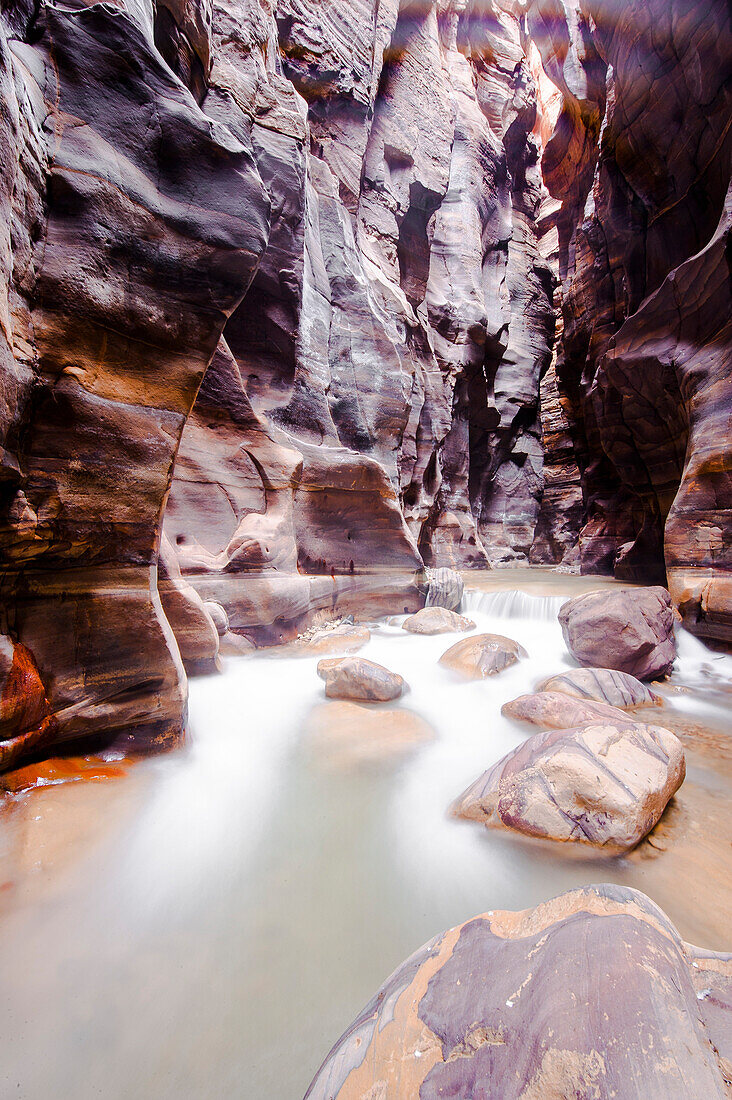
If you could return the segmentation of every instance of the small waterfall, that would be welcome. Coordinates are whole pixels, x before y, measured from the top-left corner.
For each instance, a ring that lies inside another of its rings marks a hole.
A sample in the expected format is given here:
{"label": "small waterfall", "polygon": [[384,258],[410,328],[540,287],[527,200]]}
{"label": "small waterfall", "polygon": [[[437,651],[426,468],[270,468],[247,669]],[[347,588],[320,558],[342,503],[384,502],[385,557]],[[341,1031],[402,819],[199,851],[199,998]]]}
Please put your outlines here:
{"label": "small waterfall", "polygon": [[462,607],[463,613],[478,612],[500,619],[525,619],[543,621],[556,621],[559,610],[567,600],[568,596],[534,596],[519,590],[502,590],[489,592],[473,589],[465,591]]}

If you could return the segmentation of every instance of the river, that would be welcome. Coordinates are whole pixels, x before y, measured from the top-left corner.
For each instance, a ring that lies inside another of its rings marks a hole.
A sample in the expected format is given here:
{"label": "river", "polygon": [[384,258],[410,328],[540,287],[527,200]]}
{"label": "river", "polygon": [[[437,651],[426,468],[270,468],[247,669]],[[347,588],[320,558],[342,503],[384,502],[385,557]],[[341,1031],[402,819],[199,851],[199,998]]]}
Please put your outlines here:
{"label": "river", "polygon": [[528,658],[486,682],[460,683],[436,662],[456,636],[417,637],[382,622],[361,654],[403,674],[411,689],[397,706],[418,715],[432,739],[400,740],[394,753],[369,754],[357,737],[329,721],[316,659],[263,653],[227,662],[224,674],[191,681],[189,744],[182,750],[129,766],[111,759],[84,783],[53,780],[13,797],[0,818],[0,961],[3,983],[0,1035],[0,1095],[37,1100],[68,1097],[299,1100],[329,1047],[393,968],[433,934],[491,908],[524,909],[582,882],[614,881],[643,889],[663,907],[685,937],[708,947],[731,950],[732,754],[728,741],[732,661],[680,630],[680,655],[661,710],[640,713],[675,729],[686,743],[688,780],[650,839],[628,857],[611,859],[528,841],[449,817],[447,807],[466,785],[531,732],[500,716],[501,704],[572,664],[555,615],[566,597],[610,582],[531,570],[469,575],[463,609],[482,631],[506,634],[526,647]]}

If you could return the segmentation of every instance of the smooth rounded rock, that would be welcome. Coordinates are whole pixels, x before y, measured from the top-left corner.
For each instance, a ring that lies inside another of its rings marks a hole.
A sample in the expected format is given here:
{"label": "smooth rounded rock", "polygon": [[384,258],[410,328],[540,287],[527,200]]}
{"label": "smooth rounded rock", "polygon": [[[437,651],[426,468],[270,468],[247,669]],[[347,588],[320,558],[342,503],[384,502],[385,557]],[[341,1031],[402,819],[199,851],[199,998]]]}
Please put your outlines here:
{"label": "smooth rounded rock", "polygon": [[724,1100],[729,1062],[732,1055],[731,956],[699,950],[684,942],[664,913],[642,893],[618,885],[585,886],[521,912],[490,911],[436,937],[398,966],[329,1052],[304,1100],[520,1100]]}
{"label": "smooth rounded rock", "polygon": [[599,721],[611,721],[617,723],[630,722],[634,720],[618,708],[589,700],[581,700],[557,691],[542,691],[537,693],[523,695],[504,704],[500,712],[506,717],[546,728],[567,729]]}
{"label": "smooth rounded rock", "polygon": [[605,703],[620,709],[631,709],[653,705],[662,705],[662,700],[643,683],[634,676],[620,671],[604,668],[579,668],[547,678],[536,689],[540,692],[560,692],[581,699]]}
{"label": "smooth rounded rock", "polygon": [[513,640],[503,636],[491,634],[482,634],[469,637],[458,642],[445,652],[439,659],[440,664],[468,679],[480,679],[493,675],[514,664],[518,659],[528,655],[522,646]]}
{"label": "smooth rounded rock", "polygon": [[452,806],[454,814],[492,826],[502,826],[532,837],[561,841],[576,841],[616,853],[632,849],[654,826],[685,777],[685,756],[679,739],[667,729],[627,721],[623,723],[601,722],[574,729],[556,729],[536,734],[497,762],[463,793]]}
{"label": "smooth rounded rock", "polygon": [[401,696],[406,685],[402,677],[379,664],[359,657],[346,657],[319,661],[317,668],[318,675],[325,683],[325,691],[328,698],[350,700],[375,703],[390,701]]}
{"label": "smooth rounded rock", "polygon": [[319,630],[306,640],[298,644],[297,648],[308,656],[336,654],[346,655],[358,651],[370,641],[371,634],[368,628],[361,624],[343,624],[331,629]]}
{"label": "smooth rounded rock", "polygon": [[674,629],[674,613],[668,591],[659,586],[648,588],[614,589],[589,592],[568,601],[560,609],[559,618],[565,642],[572,656],[584,666],[612,669],[627,673],[641,680],[651,680],[668,676],[672,670],[676,652]]}
{"label": "smooth rounded rock", "polygon": [[413,634],[428,635],[435,635],[444,633],[465,632],[474,629],[476,625],[473,621],[443,607],[424,607],[415,614],[407,617],[402,624],[404,630]]}

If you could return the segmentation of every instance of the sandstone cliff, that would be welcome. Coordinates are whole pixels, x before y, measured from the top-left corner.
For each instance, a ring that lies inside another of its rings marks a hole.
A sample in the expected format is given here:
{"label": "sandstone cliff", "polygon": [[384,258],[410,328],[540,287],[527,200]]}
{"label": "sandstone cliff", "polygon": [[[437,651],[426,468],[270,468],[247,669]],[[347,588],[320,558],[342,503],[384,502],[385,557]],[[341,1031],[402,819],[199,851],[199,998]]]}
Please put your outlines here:
{"label": "sandstone cliff", "polygon": [[688,627],[711,637],[732,638],[731,437],[732,418],[730,236],[730,190],[732,143],[732,24],[727,2],[693,3],[688,0],[652,0],[608,5],[596,0],[582,0],[577,11],[556,0],[548,0],[529,9],[529,27],[547,73],[564,94],[561,115],[543,153],[544,182],[562,205],[558,218],[565,327],[558,358],[558,384],[568,406],[588,515],[579,540],[583,572],[613,572],[624,579],[667,583]]}
{"label": "sandstone cliff", "polygon": [[[10,1],[0,13],[0,537],[3,635],[32,660],[44,707],[42,738],[68,740],[96,734],[152,745],[175,739],[185,723],[184,657],[189,668],[215,667],[219,636],[205,602],[222,604],[234,635],[265,643],[294,635],[315,613],[370,613],[419,607],[424,565],[481,566],[533,561],[662,581],[665,560],[673,593],[690,625],[721,637],[729,633],[729,328],[730,30],[723,0],[567,5],[556,0],[170,0],[122,0],[115,5]],[[6,738],[20,752],[30,731],[16,724]],[[157,566],[164,520],[167,543],[159,586]]]}

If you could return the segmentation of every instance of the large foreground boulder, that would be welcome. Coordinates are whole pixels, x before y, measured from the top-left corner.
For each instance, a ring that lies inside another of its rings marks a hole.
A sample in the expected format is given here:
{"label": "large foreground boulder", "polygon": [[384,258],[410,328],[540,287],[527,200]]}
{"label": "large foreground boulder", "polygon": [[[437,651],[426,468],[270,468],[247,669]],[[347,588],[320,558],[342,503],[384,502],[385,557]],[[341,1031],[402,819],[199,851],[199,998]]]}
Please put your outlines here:
{"label": "large foreground boulder", "polygon": [[506,717],[546,728],[565,729],[577,727],[599,721],[608,721],[615,724],[634,721],[619,708],[588,700],[581,700],[557,691],[542,691],[532,694],[523,695],[502,705],[501,713]]}
{"label": "large foreground boulder", "polygon": [[403,692],[406,685],[402,677],[379,664],[360,657],[346,657],[322,660],[318,663],[317,672],[321,679],[325,681],[325,693],[328,698],[376,703],[389,701],[398,698]]}
{"label": "large foreground boulder", "polygon": [[526,657],[527,653],[520,644],[506,637],[492,634],[481,634],[464,639],[449,648],[440,658],[439,663],[468,679],[481,679],[499,672],[517,662],[519,658]]}
{"label": "large foreground boulder", "polygon": [[413,634],[428,635],[434,635],[453,632],[465,632],[475,628],[475,622],[443,607],[425,607],[415,614],[407,617],[402,624],[404,630]]}
{"label": "large foreground boulder", "polygon": [[542,682],[536,689],[540,692],[561,692],[579,699],[604,703],[616,708],[629,709],[653,705],[662,705],[662,700],[644,684],[634,676],[614,670],[603,668],[580,668],[550,677]]}
{"label": "large foreground boulder", "polygon": [[732,1043],[732,1013],[728,994],[732,983],[732,957],[700,951],[684,943],[664,913],[640,892],[613,885],[583,887],[523,912],[490,911],[440,935],[413,954],[389,978],[332,1049],[307,1092],[305,1100],[468,1100],[681,1100],[726,1098]]}
{"label": "large foreground boulder", "polygon": [[653,828],[686,775],[683,747],[676,736],[663,728],[628,722],[600,722],[575,729],[556,729],[534,735],[495,764],[459,797],[453,806],[454,814],[492,826],[503,826],[532,837],[563,841],[576,841],[605,849],[613,854],[633,848]]}
{"label": "large foreground boulder", "polygon": [[642,589],[605,589],[581,595],[565,603],[558,614],[565,642],[572,656],[583,665],[613,669],[631,674],[641,680],[664,678],[670,674],[676,654],[674,631],[674,613],[668,591],[659,586]]}

